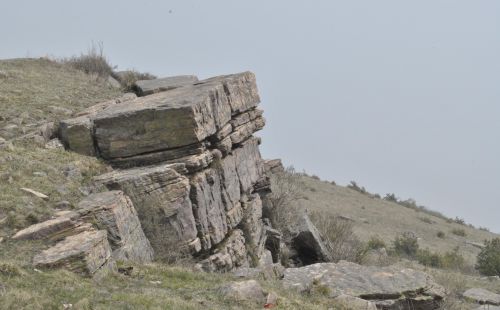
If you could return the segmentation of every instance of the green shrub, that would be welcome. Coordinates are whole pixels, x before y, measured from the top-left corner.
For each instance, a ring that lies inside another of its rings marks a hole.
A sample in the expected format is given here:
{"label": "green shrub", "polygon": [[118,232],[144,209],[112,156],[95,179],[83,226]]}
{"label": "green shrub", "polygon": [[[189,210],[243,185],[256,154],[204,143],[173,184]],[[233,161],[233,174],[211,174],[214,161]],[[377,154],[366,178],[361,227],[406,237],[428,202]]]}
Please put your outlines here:
{"label": "green shrub", "polygon": [[437,237],[443,239],[441,238],[445,238],[445,233],[443,231],[439,231],[437,234]]}
{"label": "green shrub", "polygon": [[406,232],[394,239],[393,244],[394,252],[398,255],[402,255],[411,258],[415,258],[417,254],[419,247],[417,238],[411,233],[407,232]]}
{"label": "green shrub", "polygon": [[424,266],[428,266],[436,268],[451,269],[461,270],[465,264],[465,260],[463,256],[459,252],[459,248],[457,247],[450,251],[443,254],[432,252],[429,249],[419,250],[417,254],[417,261]]}
{"label": "green shrub", "polygon": [[495,238],[491,240],[485,240],[485,246],[480,252],[477,257],[477,262],[475,268],[482,274],[488,276],[500,276],[500,238]]}
{"label": "green shrub", "polygon": [[368,242],[367,243],[367,248],[370,249],[377,249],[386,248],[386,244],[385,243],[380,237],[376,236],[372,236]]}
{"label": "green shrub", "polygon": [[465,237],[466,235],[466,233],[464,229],[453,229],[451,232],[456,235],[459,236]]}

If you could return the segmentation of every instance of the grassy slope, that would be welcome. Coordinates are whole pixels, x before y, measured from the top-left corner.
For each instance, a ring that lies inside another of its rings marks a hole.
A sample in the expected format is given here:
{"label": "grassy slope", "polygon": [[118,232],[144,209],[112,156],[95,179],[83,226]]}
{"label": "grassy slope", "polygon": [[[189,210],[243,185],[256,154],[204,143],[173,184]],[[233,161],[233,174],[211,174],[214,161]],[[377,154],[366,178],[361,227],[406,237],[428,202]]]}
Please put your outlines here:
{"label": "grassy slope", "polygon": [[[313,212],[319,212],[334,215],[341,215],[349,217],[354,220],[354,229],[356,233],[362,240],[366,240],[375,235],[380,237],[389,245],[398,234],[408,231],[414,232],[419,238],[419,244],[421,248],[428,248],[433,251],[442,252],[449,251],[458,246],[460,250],[469,263],[474,263],[479,249],[474,246],[465,243],[465,241],[482,243],[486,239],[490,239],[499,236],[489,232],[454,223],[449,223],[445,220],[422,212],[418,212],[395,203],[379,199],[375,199],[348,188],[335,185],[309,177],[305,176],[301,178],[305,184],[302,194],[308,198],[302,199],[297,203]],[[452,233],[452,229],[463,229],[466,233],[465,237],[458,236]],[[446,234],[444,238],[437,238],[438,231],[442,231]],[[425,222],[430,219],[431,223]]]}
{"label": "grassy slope", "polygon": [[[67,118],[69,113],[66,109],[76,112],[101,101],[117,96],[120,91],[102,83],[81,72],[46,59],[13,59],[0,61],[0,136],[8,139],[12,137],[29,131],[33,127],[49,120]],[[6,130],[6,126],[15,128]]]}

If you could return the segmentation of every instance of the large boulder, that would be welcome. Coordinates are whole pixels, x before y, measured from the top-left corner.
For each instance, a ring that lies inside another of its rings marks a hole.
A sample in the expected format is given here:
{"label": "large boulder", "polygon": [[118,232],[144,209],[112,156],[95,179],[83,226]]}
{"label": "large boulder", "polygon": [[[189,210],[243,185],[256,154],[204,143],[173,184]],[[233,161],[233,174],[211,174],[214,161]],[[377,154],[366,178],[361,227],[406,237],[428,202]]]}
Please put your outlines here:
{"label": "large boulder", "polygon": [[294,236],[291,243],[292,248],[296,251],[297,255],[296,259],[304,265],[307,265],[320,262],[331,262],[333,259],[326,245],[323,241],[320,233],[312,222],[307,214],[303,214],[299,219],[297,224],[292,228],[294,232]]}
{"label": "large boulder", "polygon": [[144,96],[164,91],[167,91],[184,86],[191,85],[199,81],[197,77],[192,75],[183,75],[181,76],[175,76],[155,79],[145,80],[140,80],[135,83],[135,87],[137,91],[140,96]]}
{"label": "large boulder", "polygon": [[492,305],[499,306],[500,304],[500,295],[487,290],[482,288],[472,288],[467,290],[462,294],[464,298],[482,304]]}
{"label": "large boulder", "polygon": [[342,261],[338,263],[320,263],[298,268],[285,269],[283,283],[285,287],[303,292],[313,289],[316,285],[327,289],[330,297],[335,298],[343,294],[356,297],[374,302],[379,309],[418,309],[425,310],[438,308],[445,295],[444,289],[435,282],[430,276],[423,272],[410,269],[404,269],[393,266],[389,267],[378,267],[364,266],[348,262]]}

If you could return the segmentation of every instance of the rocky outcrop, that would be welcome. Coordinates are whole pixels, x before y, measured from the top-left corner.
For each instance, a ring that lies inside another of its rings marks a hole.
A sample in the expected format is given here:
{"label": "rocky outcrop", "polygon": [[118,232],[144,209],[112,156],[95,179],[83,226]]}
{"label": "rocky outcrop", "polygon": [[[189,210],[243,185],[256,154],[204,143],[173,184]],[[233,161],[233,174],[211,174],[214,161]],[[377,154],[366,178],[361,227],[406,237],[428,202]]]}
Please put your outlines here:
{"label": "rocky outcrop", "polygon": [[389,267],[372,267],[364,266],[342,261],[338,263],[320,263],[298,268],[285,269],[283,283],[285,287],[295,289],[299,291],[307,291],[312,289],[316,286],[320,286],[328,290],[330,297],[335,298],[344,294],[370,301],[376,304],[379,309],[437,309],[445,294],[444,289],[433,281],[431,277],[423,272],[410,269],[401,269],[393,266]]}
{"label": "rocky outcrop", "polygon": [[109,191],[88,196],[80,202],[76,210],[59,212],[55,218],[31,226],[16,233],[12,238],[18,240],[27,240],[46,239],[56,244],[35,256],[33,262],[36,267],[63,267],[73,271],[92,276],[100,269],[114,270],[115,260],[143,263],[151,262],[153,257],[153,251],[148,240],[144,234],[138,216],[130,199],[120,191]]}
{"label": "rocky outcrop", "polygon": [[257,107],[260,101],[254,75],[248,72],[216,77],[200,81],[192,76],[187,76],[136,82],[140,94],[145,96],[113,103],[100,104],[82,113],[79,117],[61,122],[59,135],[67,148],[80,153],[100,157],[118,169],[95,178],[95,183],[110,190],[121,190],[127,194],[135,206],[144,231],[154,249],[158,259],[174,249],[188,249],[198,262],[201,269],[209,271],[228,271],[238,267],[258,264],[265,248],[267,235],[262,218],[262,203],[258,193],[269,190],[269,183],[264,172],[264,164],[259,151],[260,139],[252,135],[266,125],[261,111]]}
{"label": "rocky outcrop", "polygon": [[485,289],[479,288],[472,288],[467,290],[462,294],[465,299],[473,301],[482,304],[492,305],[499,306],[500,304],[500,295],[492,292]]}

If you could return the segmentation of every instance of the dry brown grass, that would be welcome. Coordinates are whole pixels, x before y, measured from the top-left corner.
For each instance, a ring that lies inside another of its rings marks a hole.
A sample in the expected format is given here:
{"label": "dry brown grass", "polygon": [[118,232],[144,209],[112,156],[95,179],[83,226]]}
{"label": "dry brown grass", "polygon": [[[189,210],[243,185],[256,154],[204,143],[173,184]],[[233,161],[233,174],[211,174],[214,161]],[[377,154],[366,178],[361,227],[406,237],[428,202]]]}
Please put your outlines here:
{"label": "dry brown grass", "polygon": [[[482,243],[486,239],[490,239],[499,236],[493,233],[452,222],[448,222],[444,219],[414,210],[386,200],[374,198],[345,187],[336,185],[326,182],[319,181],[307,176],[301,176],[302,185],[300,195],[307,198],[296,201],[296,205],[312,212],[318,212],[325,216],[336,216],[340,215],[348,217],[355,221],[353,227],[354,233],[363,241],[367,241],[374,235],[379,236],[386,244],[390,244],[395,237],[408,231],[412,232],[418,237],[418,241],[421,248],[427,248],[433,252],[444,253],[451,251],[458,246],[468,265],[473,265],[480,250],[466,241]],[[452,234],[447,234],[445,238],[436,237],[439,231],[449,232],[455,229],[463,229],[466,233],[465,237]],[[418,217],[424,217],[430,220],[432,224],[423,221]],[[315,188],[314,193],[307,188]]]}

